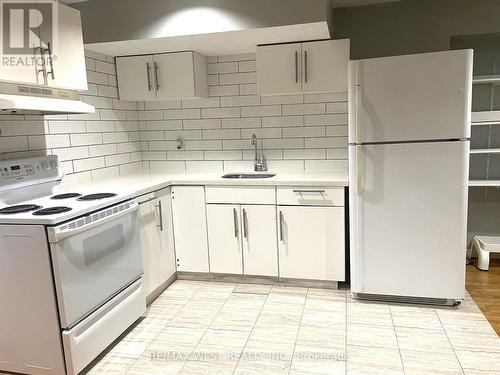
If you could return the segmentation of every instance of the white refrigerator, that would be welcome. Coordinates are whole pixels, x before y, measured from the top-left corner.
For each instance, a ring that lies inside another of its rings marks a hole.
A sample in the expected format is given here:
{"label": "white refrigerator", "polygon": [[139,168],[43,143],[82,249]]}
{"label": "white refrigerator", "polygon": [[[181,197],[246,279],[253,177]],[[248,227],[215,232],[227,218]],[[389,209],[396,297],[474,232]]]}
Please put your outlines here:
{"label": "white refrigerator", "polygon": [[465,282],[466,231],[472,71],[473,50],[450,51],[350,61],[349,70],[349,178],[351,289],[354,297],[377,300],[438,304],[455,304],[464,298]]}

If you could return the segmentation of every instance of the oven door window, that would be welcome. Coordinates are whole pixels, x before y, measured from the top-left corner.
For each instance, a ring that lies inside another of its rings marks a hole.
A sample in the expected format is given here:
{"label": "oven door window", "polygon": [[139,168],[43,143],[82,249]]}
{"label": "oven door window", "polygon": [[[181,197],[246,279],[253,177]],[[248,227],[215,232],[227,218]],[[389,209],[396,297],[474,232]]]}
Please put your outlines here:
{"label": "oven door window", "polygon": [[66,328],[72,325],[111,297],[131,282],[137,279],[143,273],[142,254],[140,246],[139,231],[137,224],[137,211],[119,218],[51,245],[51,249],[62,328]]}

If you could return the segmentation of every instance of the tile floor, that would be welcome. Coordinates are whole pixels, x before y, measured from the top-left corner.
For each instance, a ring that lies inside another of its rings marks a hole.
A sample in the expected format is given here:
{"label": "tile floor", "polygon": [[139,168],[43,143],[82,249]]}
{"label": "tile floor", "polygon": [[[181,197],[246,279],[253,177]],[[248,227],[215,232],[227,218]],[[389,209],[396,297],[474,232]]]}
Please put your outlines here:
{"label": "tile floor", "polygon": [[212,375],[263,375],[286,374],[292,375],[377,374],[444,374],[489,375],[500,374],[500,339],[469,295],[460,308],[447,308],[359,302],[352,299],[348,291],[259,285],[190,281],[176,281],[150,306],[146,318],[141,321],[127,334],[90,370],[89,374],[166,375],[175,374]]}

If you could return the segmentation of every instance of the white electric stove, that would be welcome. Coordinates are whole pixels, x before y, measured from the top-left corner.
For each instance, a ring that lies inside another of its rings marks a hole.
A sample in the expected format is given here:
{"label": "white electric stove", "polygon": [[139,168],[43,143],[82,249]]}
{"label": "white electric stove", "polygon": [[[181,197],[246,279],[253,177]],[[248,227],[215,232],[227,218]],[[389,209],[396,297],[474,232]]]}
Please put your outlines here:
{"label": "white electric stove", "polygon": [[112,192],[93,191],[91,186],[80,191],[64,189],[61,183],[63,176],[56,155],[18,160],[0,161],[0,295],[3,299],[0,317],[0,371],[34,374],[78,374],[145,311],[145,298],[142,289],[143,268],[137,217],[138,202]]}

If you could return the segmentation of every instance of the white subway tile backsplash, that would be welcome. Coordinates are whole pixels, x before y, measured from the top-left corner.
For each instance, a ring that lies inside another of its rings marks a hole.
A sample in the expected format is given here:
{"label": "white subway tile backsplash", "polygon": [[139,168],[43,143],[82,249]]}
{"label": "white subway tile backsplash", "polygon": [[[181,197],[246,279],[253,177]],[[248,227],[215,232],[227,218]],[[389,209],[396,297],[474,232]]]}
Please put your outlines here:
{"label": "white subway tile backsplash", "polygon": [[245,61],[239,61],[238,64],[238,68],[239,72],[254,72],[257,70],[256,67],[256,61],[254,60],[249,60]]}
{"label": "white subway tile backsplash", "polygon": [[208,150],[222,150],[222,140],[189,140],[184,143],[185,150],[201,150],[199,151]]}
{"label": "white subway tile backsplash", "polygon": [[284,150],[284,158],[287,159],[301,159],[305,160],[308,159],[325,159],[326,154],[326,150],[318,149],[297,149],[295,150]]}
{"label": "white subway tile backsplash", "polygon": [[262,100],[261,100],[263,105],[287,104],[302,104],[304,99],[302,94],[295,94],[293,95],[278,95],[266,96],[262,96]]}
{"label": "white subway tile backsplash", "polygon": [[304,126],[304,116],[277,116],[273,117],[262,117],[262,127],[287,127]]}
{"label": "white subway tile backsplash", "polygon": [[115,68],[115,64],[110,63],[97,60],[95,62],[95,71],[108,74],[115,75],[116,75]]}
{"label": "white subway tile backsplash", "polygon": [[264,106],[242,107],[241,110],[241,116],[244,117],[255,117],[259,116],[263,117],[268,116],[277,116],[281,115],[281,106],[277,105],[272,105],[268,106]]}
{"label": "white subway tile backsplash", "polygon": [[178,109],[182,108],[182,104],[180,99],[173,99],[171,100],[155,101],[147,102],[143,103],[144,106],[146,110],[170,109]]}
{"label": "white subway tile backsplash", "polygon": [[346,92],[334,92],[332,93],[321,93],[305,94],[304,97],[304,102],[307,103],[330,102],[334,102],[343,101],[347,102],[348,98],[348,93]]}
{"label": "white subway tile backsplash", "polygon": [[70,140],[69,135],[65,134],[52,134],[50,135],[32,136],[28,136],[29,148],[32,149],[45,149],[49,148],[70,147]]}
{"label": "white subway tile backsplash", "polygon": [[[241,140],[223,140],[223,149],[226,150],[236,150],[253,149],[254,147],[248,139],[245,139]],[[267,152],[266,155],[267,157]]]}
{"label": "white subway tile backsplash", "polygon": [[204,140],[205,139],[240,139],[241,137],[241,130],[239,129],[219,129],[217,130],[203,130],[202,135]]}
{"label": "white subway tile backsplash", "polygon": [[164,117],[164,112],[166,111],[158,110],[148,110],[144,111],[140,111],[138,114],[138,119],[141,120],[162,120]]}
{"label": "white subway tile backsplash", "polygon": [[342,126],[339,125],[335,126],[327,126],[326,129],[326,135],[329,137],[347,137],[348,133],[348,127],[346,126]]}
{"label": "white subway tile backsplash", "polygon": [[240,150],[225,150],[223,151],[204,151],[204,159],[207,160],[242,160],[242,151]]}
{"label": "white subway tile backsplash", "polygon": [[168,140],[175,140],[180,137],[181,139],[186,140],[190,140],[194,139],[197,140],[202,139],[202,134],[201,130],[179,130],[177,131],[166,131],[165,134],[165,139]]}
{"label": "white subway tile backsplash", "polygon": [[222,86],[209,86],[208,89],[209,96],[227,96],[238,95],[239,93],[239,86],[237,85],[224,85]]}
{"label": "white subway tile backsplash", "polygon": [[165,137],[165,133],[162,131],[141,131],[140,134],[140,139],[143,140],[163,140]]}
{"label": "white subway tile backsplash", "polygon": [[175,172],[184,172],[186,169],[186,165],[185,161],[150,161],[149,163],[149,167],[151,172],[160,172],[164,171]]}
{"label": "white subway tile backsplash", "polygon": [[256,83],[250,83],[248,84],[240,84],[239,87],[239,94],[242,95],[248,95],[257,94],[258,92]]}
{"label": "white subway tile backsplash", "polygon": [[0,135],[3,136],[31,135],[42,135],[47,133],[48,124],[42,120],[34,121],[16,121],[8,120],[6,121],[0,121]]}
{"label": "white subway tile backsplash", "polygon": [[178,151],[177,150],[173,151],[167,151],[167,160],[203,160],[203,151],[186,151],[182,150]]}
{"label": "white subway tile backsplash", "polygon": [[103,139],[103,143],[113,143],[126,142],[132,139],[127,132],[111,132],[107,133],[102,133]]}
{"label": "white subway tile backsplash", "polygon": [[216,118],[218,119],[223,118],[240,117],[240,108],[237,108],[231,107],[229,108],[205,108],[201,109],[201,117],[204,118]]}
{"label": "white subway tile backsplash", "polygon": [[245,138],[250,139],[254,133],[259,139],[266,138],[281,138],[282,134],[282,132],[280,128],[253,128],[255,129],[249,128],[251,129],[242,129],[242,138]]}
{"label": "white subway tile backsplash", "polygon": [[257,81],[257,77],[256,72],[247,72],[245,73],[238,73],[220,74],[219,77],[219,81],[221,85],[238,84],[256,83]]}
{"label": "white subway tile backsplash", "polygon": [[201,173],[214,172],[218,172],[223,173],[223,161],[212,161],[204,160],[202,161],[186,161],[186,172]]}
{"label": "white subway tile backsplash", "polygon": [[183,120],[183,127],[185,130],[202,129],[217,129],[221,128],[221,120],[219,119],[213,118],[215,119],[211,119],[189,120]]}
{"label": "white subway tile backsplash", "polygon": [[116,130],[115,127],[115,122],[113,121],[87,121],[85,122],[86,126],[86,131],[89,132],[111,132]]}
{"label": "white subway tile backsplash", "polygon": [[218,97],[210,97],[208,98],[202,98],[186,99],[182,99],[182,108],[188,109],[189,108],[203,108],[220,107],[220,102]]}
{"label": "white subway tile backsplash", "polygon": [[266,139],[262,142],[264,142],[264,148],[265,150],[270,149],[287,149],[304,148],[304,140],[303,138],[299,138],[291,139],[293,138],[284,139],[278,138],[280,139]]}
{"label": "white subway tile backsplash", "polygon": [[149,149],[150,151],[167,150],[176,150],[177,148],[177,142],[175,141],[150,141],[149,144]]}
{"label": "white subway tile backsplash", "polygon": [[117,87],[113,86],[98,85],[98,95],[100,96],[114,98],[118,98],[118,92]]}
{"label": "white subway tile backsplash", "polygon": [[131,162],[131,155],[128,153],[122,153],[124,154],[119,154],[107,156],[105,158],[105,162],[106,166],[114,166],[129,163]]}
{"label": "white subway tile backsplash", "polygon": [[348,118],[347,114],[330,114],[326,115],[305,115],[305,126],[330,125],[348,125]]}
{"label": "white subway tile backsplash", "polygon": [[200,109],[174,109],[170,110],[164,110],[163,113],[165,119],[198,119],[201,117],[201,113]]}
{"label": "white subway tile backsplash", "polygon": [[102,134],[100,133],[89,133],[85,134],[71,134],[70,137],[71,146],[80,146],[96,144],[101,144],[103,140]]}
{"label": "white subway tile backsplash", "polygon": [[250,128],[261,127],[261,123],[262,121],[260,117],[256,117],[254,118],[234,118],[222,119],[222,128]]}
{"label": "white subway tile backsplash", "polygon": [[292,127],[283,129],[283,138],[314,137],[321,137],[326,135],[326,131],[325,127]]}
{"label": "white subway tile backsplash", "polygon": [[51,154],[57,155],[60,161],[66,161],[70,160],[87,158],[91,155],[89,153],[89,149],[86,145],[82,147],[78,147],[58,148],[53,150]]}
{"label": "white subway tile backsplash", "polygon": [[256,58],[256,54],[254,53],[245,53],[243,54],[238,54],[228,55],[218,56],[217,59],[218,62],[237,61],[255,60]]}
{"label": "white subway tile backsplash", "polygon": [[230,96],[222,97],[221,100],[221,106],[224,107],[232,107],[251,106],[260,105],[260,96],[258,95],[248,95],[246,96]]}
{"label": "white subway tile backsplash", "polygon": [[94,157],[101,156],[116,154],[118,152],[116,144],[102,144],[100,145],[96,145],[88,146],[88,152],[90,157]]}
{"label": "white subway tile backsplash", "polygon": [[136,153],[141,151],[140,142],[126,142],[124,143],[120,143],[116,144],[118,153],[122,153],[129,152]]}
{"label": "white subway tile backsplash", "polygon": [[236,61],[232,62],[226,62],[214,63],[208,64],[208,74],[230,73],[234,73],[238,72],[238,63],[239,62]]}
{"label": "white subway tile backsplash", "polygon": [[348,143],[346,137],[323,137],[319,138],[305,138],[305,147],[308,148],[346,148]]}
{"label": "white subway tile backsplash", "polygon": [[346,102],[335,102],[333,103],[326,103],[326,112],[329,113],[348,113],[348,103]]}
{"label": "white subway tile backsplash", "polygon": [[142,151],[142,158],[148,160],[165,160],[167,159],[166,152],[167,151]]}
{"label": "white subway tile backsplash", "polygon": [[74,171],[75,173],[79,172],[92,170],[100,168],[105,167],[105,164],[104,157],[94,157],[96,158],[91,158],[75,160],[73,161],[73,165]]}
{"label": "white subway tile backsplash", "polygon": [[176,130],[181,129],[183,128],[183,124],[182,120],[157,120],[153,121],[147,121],[146,124],[146,129],[149,130]]}
{"label": "white subway tile backsplash", "polygon": [[324,103],[315,103],[311,104],[293,104],[283,105],[283,115],[299,115],[318,114],[322,114],[326,112],[326,107]]}

